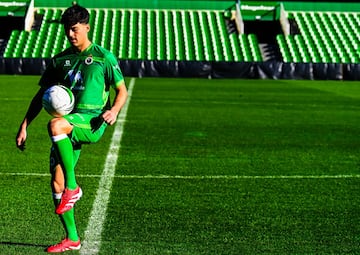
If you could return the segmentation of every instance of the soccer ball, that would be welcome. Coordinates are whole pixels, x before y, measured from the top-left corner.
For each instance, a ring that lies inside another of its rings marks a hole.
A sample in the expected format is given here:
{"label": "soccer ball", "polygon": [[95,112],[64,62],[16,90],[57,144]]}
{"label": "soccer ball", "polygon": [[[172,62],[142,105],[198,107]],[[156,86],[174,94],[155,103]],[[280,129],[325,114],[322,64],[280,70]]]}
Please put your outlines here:
{"label": "soccer ball", "polygon": [[42,98],[42,104],[44,109],[51,115],[55,117],[60,117],[70,113],[73,110],[75,101],[74,95],[70,89],[62,85],[53,85],[46,90]]}

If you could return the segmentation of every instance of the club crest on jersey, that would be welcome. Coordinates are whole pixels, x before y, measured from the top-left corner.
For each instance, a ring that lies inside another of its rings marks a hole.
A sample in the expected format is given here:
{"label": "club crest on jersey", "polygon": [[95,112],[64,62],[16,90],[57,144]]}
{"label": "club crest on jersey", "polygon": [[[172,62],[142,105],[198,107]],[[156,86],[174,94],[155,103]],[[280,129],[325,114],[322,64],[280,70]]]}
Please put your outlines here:
{"label": "club crest on jersey", "polygon": [[90,65],[93,63],[93,58],[91,55],[89,56],[85,59],[85,64]]}
{"label": "club crest on jersey", "polygon": [[71,66],[71,61],[69,60],[65,60],[65,62],[64,66],[67,67]]}

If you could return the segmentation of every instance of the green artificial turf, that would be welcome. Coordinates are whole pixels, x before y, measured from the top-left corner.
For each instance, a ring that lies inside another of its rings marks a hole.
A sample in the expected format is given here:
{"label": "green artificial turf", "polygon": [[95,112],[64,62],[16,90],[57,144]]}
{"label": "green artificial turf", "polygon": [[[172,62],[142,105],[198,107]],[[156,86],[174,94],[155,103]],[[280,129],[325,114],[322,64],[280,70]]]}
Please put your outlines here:
{"label": "green artificial turf", "polygon": [[[358,254],[360,250],[360,217],[358,212],[360,203],[359,137],[360,82],[314,81],[168,79],[145,78],[136,80],[128,111],[109,202],[100,242],[99,254],[147,254]],[[48,154],[50,143],[45,126],[50,117],[44,112],[29,126],[27,148],[23,153],[15,148],[15,135],[36,87],[39,76],[0,76],[1,125],[0,182],[1,187],[0,212],[0,254],[43,254],[46,246],[59,241],[63,236],[61,225],[54,213],[49,185]],[[101,141],[95,145],[84,146],[77,170],[78,180],[84,191],[84,197],[76,204],[76,216],[80,237],[84,237],[114,128],[110,127]],[[75,251],[67,254],[80,254]]]}

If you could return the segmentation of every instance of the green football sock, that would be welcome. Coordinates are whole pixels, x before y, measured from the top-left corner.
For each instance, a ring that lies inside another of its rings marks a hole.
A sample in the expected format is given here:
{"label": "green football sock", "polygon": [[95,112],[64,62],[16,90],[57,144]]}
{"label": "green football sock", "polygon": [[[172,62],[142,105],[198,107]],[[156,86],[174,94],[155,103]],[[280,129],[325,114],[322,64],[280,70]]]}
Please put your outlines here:
{"label": "green football sock", "polygon": [[66,187],[71,190],[75,190],[77,186],[75,175],[74,164],[73,146],[69,138],[66,134],[62,134],[62,135],[53,136],[52,139],[58,154],[61,160],[64,172],[66,184]]}
{"label": "green football sock", "polygon": [[77,230],[75,222],[74,212],[74,208],[73,208],[61,215],[62,219],[63,219],[67,234],[68,238],[72,241],[78,241],[79,237],[78,236]]}
{"label": "green football sock", "polygon": [[[67,238],[68,238],[72,241],[78,241],[79,239],[75,222],[74,212],[74,208],[72,208],[72,209],[68,211],[61,215],[59,215],[64,228],[66,232]],[[61,194],[54,194],[54,201],[55,207],[60,203],[61,199]]]}

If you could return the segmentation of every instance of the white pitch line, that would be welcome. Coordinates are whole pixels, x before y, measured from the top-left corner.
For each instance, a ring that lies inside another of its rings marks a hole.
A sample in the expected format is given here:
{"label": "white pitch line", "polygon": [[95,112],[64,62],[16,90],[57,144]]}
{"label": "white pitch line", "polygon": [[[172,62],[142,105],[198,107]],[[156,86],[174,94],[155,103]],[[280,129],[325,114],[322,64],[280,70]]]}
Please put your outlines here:
{"label": "white pitch line", "polygon": [[[339,179],[360,178],[360,174],[339,174],[337,175],[270,175],[264,176],[260,175],[256,176],[252,175],[191,175],[187,176],[179,175],[115,175],[110,178],[129,179]],[[16,173],[10,172],[8,173],[0,173],[0,176],[28,176],[45,177],[49,177],[51,174],[41,173]],[[108,177],[108,176],[93,174],[78,174],[77,177],[84,178],[97,178]]]}
{"label": "white pitch line", "polygon": [[138,175],[121,175],[115,176],[115,178],[130,179],[329,179],[356,178],[360,178],[360,173],[359,175],[355,174],[356,175],[285,175],[263,176],[257,176],[249,175],[251,176],[241,175],[197,175],[193,176],[189,175],[190,176],[174,175],[142,175],[144,176]]}
{"label": "white pitch line", "polygon": [[94,255],[98,254],[101,244],[101,237],[103,226],[106,216],[107,206],[108,204],[117,162],[122,137],[128,108],[135,83],[134,77],[129,83],[128,92],[128,98],[122,109],[115,125],[114,131],[102,174],[99,183],[99,187],[95,198],[87,227],[82,244],[82,249],[80,250],[80,254],[87,255]]}

